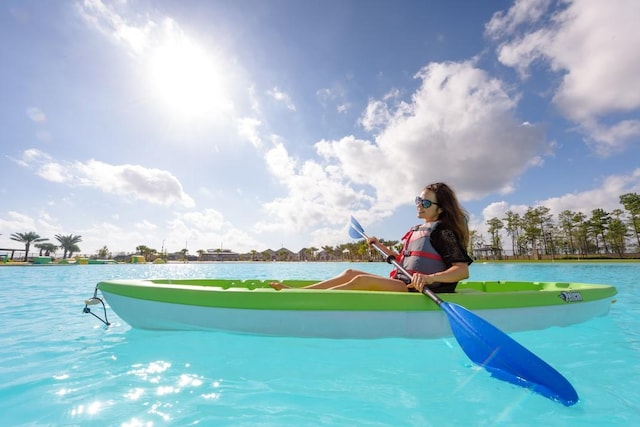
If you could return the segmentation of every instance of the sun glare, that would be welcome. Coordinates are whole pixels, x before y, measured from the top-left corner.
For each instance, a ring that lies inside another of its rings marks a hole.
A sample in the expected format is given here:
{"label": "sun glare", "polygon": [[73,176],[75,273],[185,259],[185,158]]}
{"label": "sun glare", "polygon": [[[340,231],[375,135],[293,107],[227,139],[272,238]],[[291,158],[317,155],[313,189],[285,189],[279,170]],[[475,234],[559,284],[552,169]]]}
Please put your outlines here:
{"label": "sun glare", "polygon": [[231,107],[225,74],[214,54],[209,53],[187,40],[183,40],[179,42],[172,42],[159,47],[154,53],[150,62],[150,81],[154,94],[159,100],[163,107],[168,107],[173,114],[186,118],[215,118],[214,116]]}

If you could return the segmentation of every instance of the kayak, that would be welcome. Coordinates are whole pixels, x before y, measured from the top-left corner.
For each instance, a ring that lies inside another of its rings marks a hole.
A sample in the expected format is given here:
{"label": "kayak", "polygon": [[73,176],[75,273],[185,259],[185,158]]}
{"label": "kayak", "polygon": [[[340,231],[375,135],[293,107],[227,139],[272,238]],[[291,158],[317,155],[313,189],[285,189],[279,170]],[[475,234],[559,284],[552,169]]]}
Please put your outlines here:
{"label": "kayak", "polygon": [[[85,312],[91,312],[89,305],[103,303],[105,319],[107,313],[105,303],[124,321],[134,328],[153,330],[206,330],[272,336],[331,338],[439,338],[453,335],[446,314],[430,299],[419,293],[307,289],[299,289],[316,282],[301,280],[278,281],[291,288],[276,290],[270,287],[271,280],[188,279],[157,279],[153,280],[113,280],[98,282],[93,297],[85,301]],[[445,301],[465,307],[506,332],[542,329],[555,326],[568,326],[607,314],[617,292],[614,286],[578,283],[505,281],[464,281],[459,283],[456,292],[437,294]],[[105,299],[98,297],[99,291]]]}

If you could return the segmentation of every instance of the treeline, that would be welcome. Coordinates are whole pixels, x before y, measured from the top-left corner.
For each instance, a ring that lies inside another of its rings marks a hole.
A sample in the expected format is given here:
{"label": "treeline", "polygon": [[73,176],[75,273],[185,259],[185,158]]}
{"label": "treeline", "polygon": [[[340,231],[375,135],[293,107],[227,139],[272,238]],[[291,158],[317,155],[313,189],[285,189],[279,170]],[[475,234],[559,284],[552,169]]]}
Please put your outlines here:
{"label": "treeline", "polygon": [[[342,244],[336,246],[306,247],[295,253],[285,248],[261,251],[254,250],[241,254],[237,254],[237,260],[246,261],[340,261],[348,260],[353,261],[364,261],[377,260],[373,252],[365,241],[361,241]],[[213,255],[213,259],[230,259],[228,250],[216,249],[213,254],[201,249],[196,251],[197,255],[190,255],[186,248],[172,254],[168,254],[163,251],[158,251],[145,245],[138,245],[135,253],[144,256],[146,261],[152,261],[158,258],[183,260],[187,259],[197,261],[208,260]],[[383,244],[399,250],[401,246],[398,241],[387,241],[380,239]]]}
{"label": "treeline", "polygon": [[508,210],[503,218],[493,218],[486,221],[488,227],[489,239],[488,243],[475,231],[471,231],[471,239],[474,252],[479,258],[483,255],[498,259],[502,258],[505,252],[503,245],[503,231],[511,239],[511,252],[515,258],[526,257],[540,258],[542,256],[594,256],[601,255],[623,257],[629,250],[631,245],[632,252],[640,252],[640,196],[636,193],[627,193],[618,197],[622,208],[608,212],[601,208],[593,209],[590,215],[565,209],[555,219],[546,206],[529,207],[523,215]]}
{"label": "treeline", "polygon": [[[377,260],[380,258],[375,251],[372,250],[365,240],[358,240],[360,241],[346,243],[334,246],[325,245],[319,249],[314,247],[304,248],[298,253],[300,260],[307,261],[338,261],[342,260],[359,261],[366,261]],[[400,242],[396,240],[388,240],[380,239],[380,242],[388,247],[400,250],[401,246]]]}

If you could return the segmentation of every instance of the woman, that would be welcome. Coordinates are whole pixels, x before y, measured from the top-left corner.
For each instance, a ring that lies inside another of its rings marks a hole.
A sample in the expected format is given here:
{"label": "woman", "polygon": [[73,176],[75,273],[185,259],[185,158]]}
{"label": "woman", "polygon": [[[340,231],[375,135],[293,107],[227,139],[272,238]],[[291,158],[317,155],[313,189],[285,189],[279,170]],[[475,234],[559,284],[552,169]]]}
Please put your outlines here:
{"label": "woman", "polygon": [[[458,282],[469,277],[469,265],[473,262],[465,249],[469,242],[469,233],[467,225],[467,215],[460,205],[454,192],[446,183],[434,183],[425,187],[420,195],[415,198],[418,218],[425,220],[423,224],[413,227],[403,238],[403,250],[398,254],[380,243],[376,237],[370,237],[367,243],[379,245],[387,255],[393,256],[412,276],[408,277],[394,268],[389,278],[350,269],[333,278],[305,287],[309,289],[365,290],[381,291],[420,292],[426,285],[434,292],[454,292]],[[287,287],[280,283],[271,283],[272,287],[278,290]]]}

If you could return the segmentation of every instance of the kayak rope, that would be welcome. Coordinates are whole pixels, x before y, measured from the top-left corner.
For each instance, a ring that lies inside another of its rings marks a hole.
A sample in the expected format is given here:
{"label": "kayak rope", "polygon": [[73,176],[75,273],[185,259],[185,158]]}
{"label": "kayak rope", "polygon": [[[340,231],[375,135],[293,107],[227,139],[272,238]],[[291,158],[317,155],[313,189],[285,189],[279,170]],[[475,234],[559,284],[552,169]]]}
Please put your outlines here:
{"label": "kayak rope", "polygon": [[[88,313],[95,317],[105,324],[107,326],[111,325],[107,318],[107,313],[105,304],[103,300],[97,296],[97,289],[96,287],[93,297],[89,298],[90,299],[85,300],[85,306],[83,309],[83,313]],[[101,304],[103,309],[104,315],[104,319],[98,315],[92,312],[89,306],[92,305],[96,305]]]}

